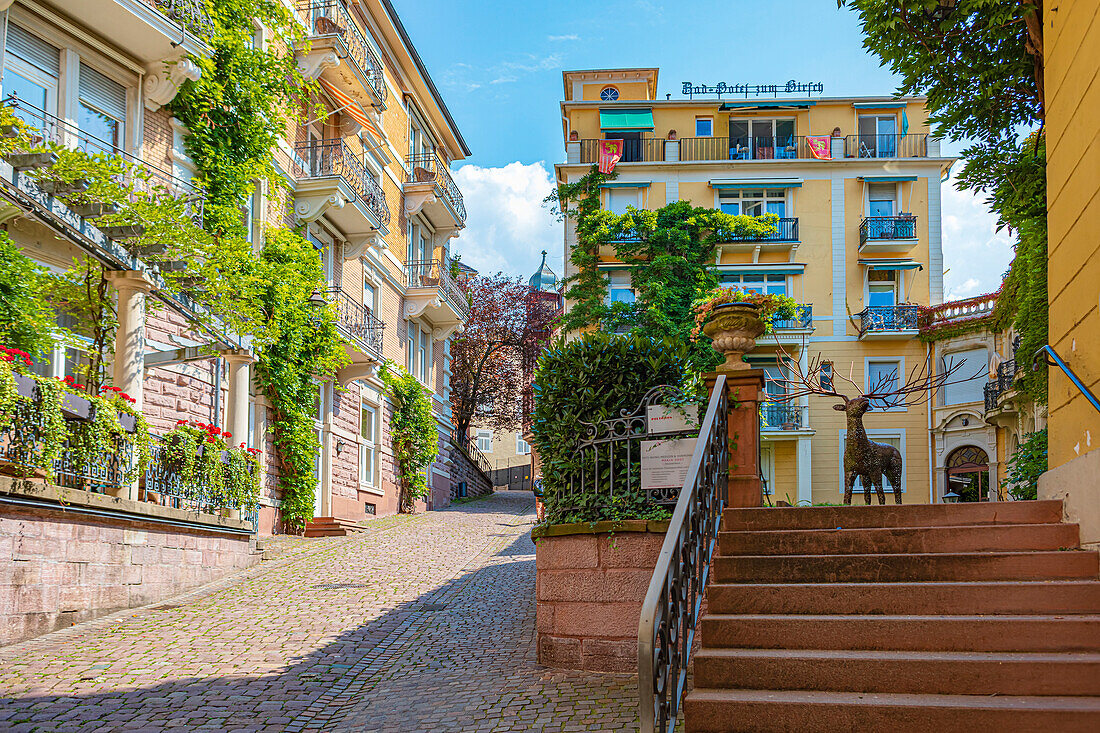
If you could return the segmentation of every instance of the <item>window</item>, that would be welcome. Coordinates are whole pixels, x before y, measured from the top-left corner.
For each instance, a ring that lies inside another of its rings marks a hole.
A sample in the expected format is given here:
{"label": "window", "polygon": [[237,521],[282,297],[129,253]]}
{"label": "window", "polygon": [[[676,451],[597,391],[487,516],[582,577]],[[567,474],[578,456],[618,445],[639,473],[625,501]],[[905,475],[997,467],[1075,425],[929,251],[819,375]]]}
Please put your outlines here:
{"label": "window", "polygon": [[795,121],[791,119],[730,119],[729,124],[730,160],[797,158],[797,151],[795,135]]}
{"label": "window", "polygon": [[[905,472],[904,468],[908,466],[904,444],[905,431],[893,430],[867,430],[868,438],[872,441],[893,446],[899,450],[903,458],[902,491],[905,492]],[[842,495],[844,488],[843,461],[844,445],[847,433],[846,429],[841,429],[839,450],[840,454],[840,491]],[[883,476],[883,482],[884,492],[888,495],[894,490],[887,477]],[[854,483],[853,493],[864,493],[865,489],[859,478]]]}
{"label": "window", "polygon": [[897,271],[893,270],[869,270],[868,275],[868,306],[877,307],[890,307],[896,305],[898,300]]}
{"label": "window", "polygon": [[610,102],[617,101],[619,98],[619,90],[613,86],[607,86],[601,90],[600,95],[601,101]]}
{"label": "window", "polygon": [[376,408],[364,402],[361,405],[361,427],[360,431],[361,439],[359,469],[360,483],[373,486],[375,482],[376,442],[376,426],[377,412]]}
{"label": "window", "polygon": [[761,216],[766,213],[771,213],[783,218],[786,214],[786,193],[784,189],[757,189],[755,190],[720,190],[719,195],[719,207],[721,211],[734,215]]}
{"label": "window", "polygon": [[709,117],[697,117],[695,120],[695,137],[709,137],[713,136],[713,118]]}
{"label": "window", "polygon": [[[899,360],[867,360],[867,375],[865,387],[865,392],[887,392],[897,388],[901,369]],[[905,409],[903,408],[888,408],[885,400],[871,400],[872,409]]]}
{"label": "window", "polygon": [[79,97],[78,126],[81,131],[107,144],[107,149],[97,149],[102,147],[94,142],[90,144],[96,148],[87,152],[109,152],[113,149],[121,149],[125,146],[124,135],[126,112],[126,88],[86,65],[81,63],[79,69]]}
{"label": "window", "polygon": [[529,455],[531,452],[530,446],[523,438],[521,433],[516,433],[516,451],[517,455]]}
{"label": "window", "polygon": [[626,213],[628,205],[636,208],[640,208],[639,197],[640,188],[607,188],[607,209],[611,212],[617,215],[622,215]]}
{"label": "window", "polygon": [[608,276],[608,293],[606,297],[606,305],[619,302],[626,303],[634,303],[636,299],[635,293],[632,288],[630,271],[611,271]]}
{"label": "window", "polygon": [[819,374],[819,385],[821,389],[828,391],[833,391],[833,363],[826,361],[821,363]]}
{"label": "window", "polygon": [[407,356],[408,362],[407,367],[410,373],[426,385],[430,384],[432,360],[432,338],[430,329],[426,328],[415,322],[410,321],[408,327],[408,352]]}
{"label": "window", "polygon": [[492,445],[493,443],[491,430],[476,430],[476,444],[478,449],[483,453],[492,453]]}
{"label": "window", "polygon": [[895,183],[869,183],[867,187],[868,191],[868,217],[894,217],[897,195],[897,187]]}
{"label": "window", "polygon": [[951,382],[942,388],[943,405],[951,405],[972,402],[981,402],[984,398],[984,387],[988,373],[989,358],[986,348],[978,348],[946,355],[941,357],[940,364],[941,371],[945,371],[953,365],[961,364]]}
{"label": "window", "polygon": [[787,295],[787,276],[780,274],[760,274],[746,273],[744,274],[723,274],[722,279],[722,285],[732,285],[746,291],[751,291],[763,294],[774,294]]}
{"label": "window", "polygon": [[896,117],[892,115],[887,116],[861,115],[858,120],[859,157],[863,158],[886,157],[896,157],[897,143]]}
{"label": "window", "polygon": [[366,309],[372,313],[376,311],[376,292],[373,280],[373,272],[370,268],[364,267],[363,294],[363,304]]}

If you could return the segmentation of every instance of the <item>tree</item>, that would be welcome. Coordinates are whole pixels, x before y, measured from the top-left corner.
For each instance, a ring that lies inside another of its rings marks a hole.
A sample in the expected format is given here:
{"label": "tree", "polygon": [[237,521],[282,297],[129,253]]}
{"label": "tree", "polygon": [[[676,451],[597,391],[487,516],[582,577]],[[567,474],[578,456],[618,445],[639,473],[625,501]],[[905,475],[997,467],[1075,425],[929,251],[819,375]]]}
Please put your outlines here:
{"label": "tree", "polygon": [[522,417],[522,395],[525,384],[523,373],[524,351],[534,343],[544,343],[548,340],[556,309],[556,300],[547,299],[520,280],[498,273],[494,275],[473,277],[465,285],[471,300],[471,315],[462,335],[453,342],[451,350],[452,366],[451,395],[455,426],[458,434],[466,434],[474,420],[492,429],[515,430],[520,426]]}

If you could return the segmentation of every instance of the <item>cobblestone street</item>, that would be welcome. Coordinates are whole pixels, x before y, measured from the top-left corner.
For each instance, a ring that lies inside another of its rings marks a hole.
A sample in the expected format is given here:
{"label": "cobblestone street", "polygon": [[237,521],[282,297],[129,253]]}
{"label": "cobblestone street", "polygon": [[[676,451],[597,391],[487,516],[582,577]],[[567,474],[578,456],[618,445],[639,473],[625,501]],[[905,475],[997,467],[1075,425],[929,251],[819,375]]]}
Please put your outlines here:
{"label": "cobblestone street", "polygon": [[0,729],[7,731],[334,731],[635,731],[636,685],[630,676],[556,672],[536,665],[534,642],[534,548],[529,533],[535,514],[530,493],[502,492],[444,511],[373,521],[367,533],[341,538],[276,540],[277,555],[260,567],[159,606],[127,611],[0,649]]}

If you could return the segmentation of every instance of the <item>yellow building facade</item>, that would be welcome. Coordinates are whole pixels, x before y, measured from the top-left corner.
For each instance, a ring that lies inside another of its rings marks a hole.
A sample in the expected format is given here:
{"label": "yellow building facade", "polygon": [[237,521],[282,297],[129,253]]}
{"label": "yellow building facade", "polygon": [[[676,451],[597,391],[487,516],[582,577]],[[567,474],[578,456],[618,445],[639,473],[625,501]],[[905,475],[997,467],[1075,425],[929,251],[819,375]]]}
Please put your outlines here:
{"label": "yellow building facade", "polygon": [[[775,338],[762,338],[749,360],[776,376],[779,344],[803,364],[819,353],[862,388],[892,373],[902,380],[930,357],[930,347],[919,340],[918,308],[943,301],[943,268],[940,223],[940,185],[955,159],[940,154],[938,141],[930,136],[924,100],[916,97],[837,98],[784,92],[787,85],[736,91],[675,85],[671,94],[658,85],[658,69],[565,71],[561,110],[567,162],[555,166],[559,183],[576,182],[595,164],[599,139],[624,139],[618,175],[602,192],[603,207],[620,214],[629,206],[653,210],[679,200],[736,214],[780,216],[777,233],[757,240],[722,243],[714,264],[723,283],[792,296],[803,306],[795,319],[776,323]],[[828,399],[814,397],[789,405],[765,405],[761,466],[772,498],[796,503],[839,502],[843,492],[841,468],[846,422]],[[902,452],[905,468],[903,499],[907,504],[939,501],[931,436],[932,406],[920,407],[867,413],[864,423],[870,439],[893,444]],[[629,271],[607,256],[602,258],[612,300],[632,300]],[[576,274],[568,259],[576,238],[574,221],[566,220],[564,236],[566,275]],[[828,157],[815,157],[806,136],[827,136]]]}

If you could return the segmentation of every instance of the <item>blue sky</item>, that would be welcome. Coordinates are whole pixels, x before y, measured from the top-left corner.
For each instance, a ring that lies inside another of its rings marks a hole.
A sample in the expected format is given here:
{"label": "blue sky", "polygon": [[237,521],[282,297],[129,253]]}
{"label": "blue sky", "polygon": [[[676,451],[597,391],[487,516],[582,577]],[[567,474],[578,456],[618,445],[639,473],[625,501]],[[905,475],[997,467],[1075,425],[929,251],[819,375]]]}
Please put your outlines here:
{"label": "blue sky", "polygon": [[[679,97],[680,83],[821,81],[826,95],[879,94],[895,92],[898,80],[862,47],[862,37],[854,13],[837,9],[833,0],[795,0],[759,5],[739,1],[690,3],[635,0],[537,2],[524,4],[491,0],[393,0],[396,7],[474,155],[456,167],[456,177],[467,199],[469,228],[452,245],[466,261],[484,271],[530,274],[538,264],[540,249],[549,249],[551,266],[561,272],[561,228],[538,204],[552,185],[553,164],[564,159],[560,114],[563,69],[634,67],[659,67],[659,92]],[[1011,257],[1010,237],[993,232],[993,220],[973,195],[944,186],[945,283],[950,294],[960,298],[995,289]],[[954,154],[960,147],[949,141],[943,150]]]}

